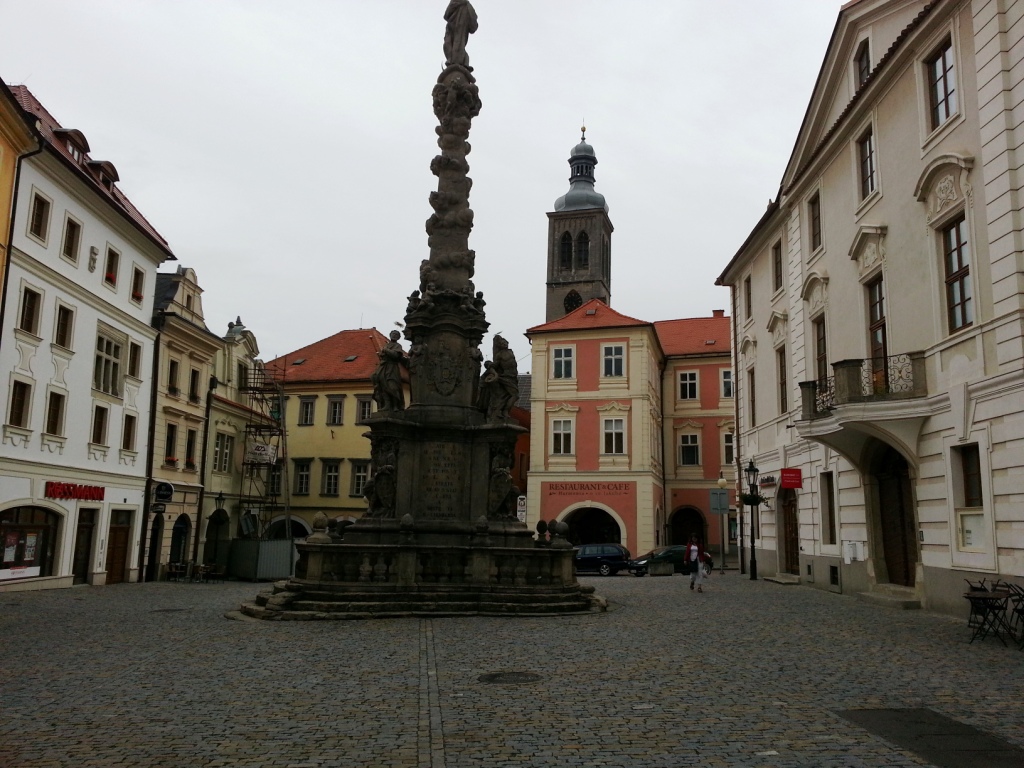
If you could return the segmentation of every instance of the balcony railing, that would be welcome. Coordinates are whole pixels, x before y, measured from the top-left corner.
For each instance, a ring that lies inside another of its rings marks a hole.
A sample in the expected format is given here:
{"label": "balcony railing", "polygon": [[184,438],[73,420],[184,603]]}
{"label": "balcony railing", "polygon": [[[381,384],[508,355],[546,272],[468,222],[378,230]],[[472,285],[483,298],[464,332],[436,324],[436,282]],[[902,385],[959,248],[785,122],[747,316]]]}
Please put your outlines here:
{"label": "balcony railing", "polygon": [[801,382],[802,404],[802,418],[806,420],[820,418],[827,415],[838,406],[849,403],[883,401],[926,396],[927,390],[923,352],[912,352],[880,358],[855,359],[839,361],[832,365],[835,376],[813,381]]}

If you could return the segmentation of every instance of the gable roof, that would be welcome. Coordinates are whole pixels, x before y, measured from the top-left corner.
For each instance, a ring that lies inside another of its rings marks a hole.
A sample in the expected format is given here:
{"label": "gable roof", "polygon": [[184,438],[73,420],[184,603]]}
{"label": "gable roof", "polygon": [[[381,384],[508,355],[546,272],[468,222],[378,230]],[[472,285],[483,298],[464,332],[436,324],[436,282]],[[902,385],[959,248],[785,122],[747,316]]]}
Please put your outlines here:
{"label": "gable roof", "polygon": [[[11,85],[8,89],[28,116],[36,121],[38,130],[46,148],[67,166],[101,198],[105,200],[136,229],[157,246],[167,260],[176,260],[167,242],[115,184],[117,174],[110,161],[93,161],[88,154],[88,143],[82,133],[75,129],[65,129],[24,85]],[[81,160],[75,158],[69,149],[67,140],[60,137],[73,137],[81,144],[82,154]],[[109,186],[101,182],[99,176],[101,171],[111,179]]]}
{"label": "gable roof", "polygon": [[666,356],[721,354],[728,354],[731,348],[730,337],[730,317],[722,316],[680,319],[654,322],[657,335]]}
{"label": "gable roof", "polygon": [[580,307],[559,319],[527,329],[527,334],[574,330],[582,330],[644,326],[651,326],[649,322],[644,321],[624,315],[616,311],[598,299],[592,299]]}
{"label": "gable roof", "polygon": [[375,328],[365,329],[345,330],[267,362],[265,368],[269,375],[283,383],[318,382],[367,381],[378,365],[377,353],[389,340]]}

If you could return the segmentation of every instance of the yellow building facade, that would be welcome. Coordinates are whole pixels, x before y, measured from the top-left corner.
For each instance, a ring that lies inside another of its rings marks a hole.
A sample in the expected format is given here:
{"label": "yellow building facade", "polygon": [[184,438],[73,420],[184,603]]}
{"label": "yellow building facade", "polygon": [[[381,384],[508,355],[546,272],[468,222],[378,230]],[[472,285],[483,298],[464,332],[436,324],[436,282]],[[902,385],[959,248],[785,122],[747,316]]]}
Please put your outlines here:
{"label": "yellow building facade", "polygon": [[[378,363],[377,352],[388,340],[376,328],[344,331],[268,362],[265,370],[280,383],[284,394],[284,421],[286,433],[286,453],[279,465],[281,499],[287,498],[290,509],[292,537],[300,537],[312,533],[312,519],[321,510],[333,521],[353,521],[361,517],[368,505],[362,493],[369,477],[370,451],[366,420],[374,410],[371,376]],[[286,535],[286,518],[282,513],[271,521],[270,538]]]}
{"label": "yellow building facade", "polygon": [[38,140],[25,119],[23,111],[5,85],[0,81],[0,275],[5,274],[8,254],[8,238],[10,230],[10,219],[19,157],[38,148]]}

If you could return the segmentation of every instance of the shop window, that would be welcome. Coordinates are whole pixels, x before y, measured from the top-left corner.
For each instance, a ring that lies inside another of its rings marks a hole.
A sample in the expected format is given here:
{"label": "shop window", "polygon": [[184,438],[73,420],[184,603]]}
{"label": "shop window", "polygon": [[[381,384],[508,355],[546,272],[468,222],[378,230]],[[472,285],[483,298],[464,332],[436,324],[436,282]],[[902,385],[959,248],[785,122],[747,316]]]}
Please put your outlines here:
{"label": "shop window", "polygon": [[0,581],[9,579],[52,576],[55,544],[59,532],[61,517],[55,513],[34,507],[18,507],[0,512],[0,558]]}

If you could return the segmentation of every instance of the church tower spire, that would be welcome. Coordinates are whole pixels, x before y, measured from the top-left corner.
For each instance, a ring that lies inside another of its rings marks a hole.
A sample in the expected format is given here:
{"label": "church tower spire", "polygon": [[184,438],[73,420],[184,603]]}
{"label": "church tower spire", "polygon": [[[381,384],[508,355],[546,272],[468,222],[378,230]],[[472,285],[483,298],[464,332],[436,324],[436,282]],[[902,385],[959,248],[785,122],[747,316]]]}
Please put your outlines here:
{"label": "church tower spire", "polygon": [[568,162],[571,170],[569,191],[555,201],[554,211],[548,213],[549,227],[546,321],[550,322],[572,311],[588,300],[596,298],[610,305],[610,262],[612,226],[605,197],[594,189],[597,160],[593,147],[586,141],[584,125],[581,140],[571,151]]}

